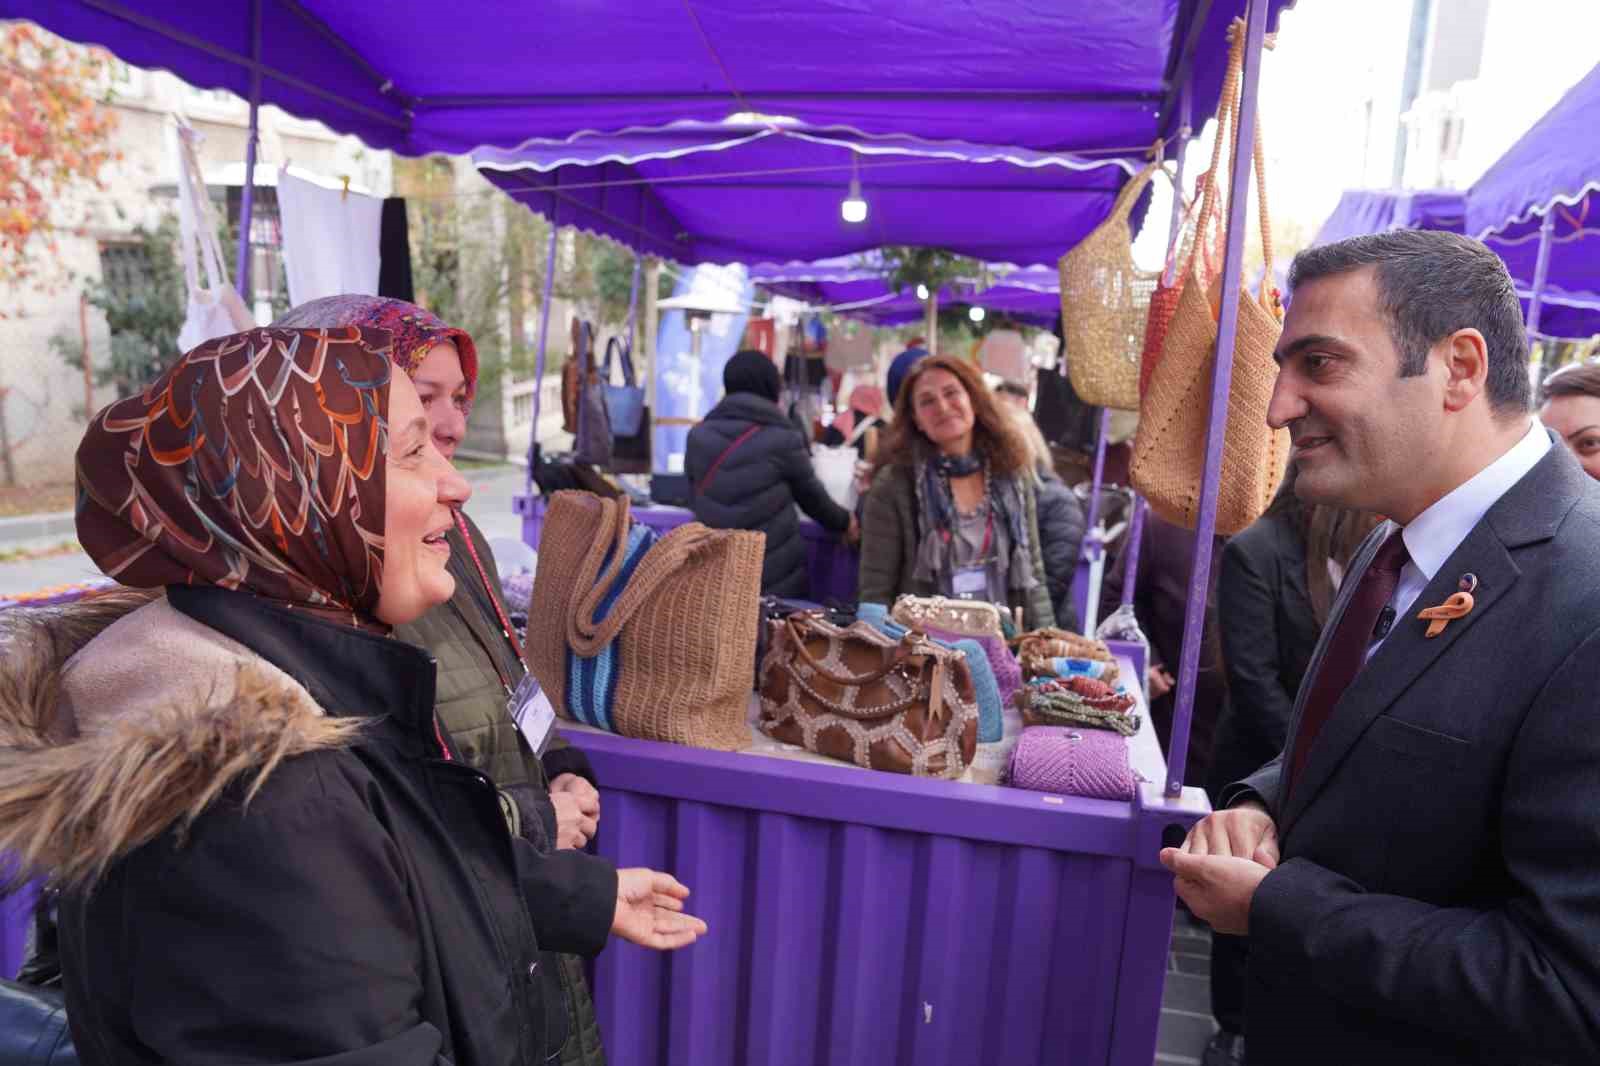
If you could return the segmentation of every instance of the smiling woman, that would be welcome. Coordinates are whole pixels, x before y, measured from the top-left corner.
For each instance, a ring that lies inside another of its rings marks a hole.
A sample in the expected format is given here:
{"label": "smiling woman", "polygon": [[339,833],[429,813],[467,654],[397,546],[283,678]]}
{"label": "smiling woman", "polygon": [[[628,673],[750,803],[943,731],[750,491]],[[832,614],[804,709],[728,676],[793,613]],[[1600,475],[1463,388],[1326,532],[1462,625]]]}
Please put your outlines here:
{"label": "smiling woman", "polygon": [[11,624],[1,678],[0,719],[0,850],[16,854],[19,875],[60,885],[60,966],[81,1062],[336,1061],[353,1065],[546,1061],[550,1016],[566,1013],[537,977],[541,951],[598,952],[612,932],[659,950],[692,943],[705,925],[681,913],[686,889],[664,873],[624,870],[577,851],[543,855],[508,828],[498,792],[483,774],[453,760],[434,718],[435,660],[391,633],[447,601],[456,587],[440,537],[467,488],[436,447],[414,387],[392,371],[386,330],[263,329],[210,341],[183,357],[148,389],[97,414],[79,450],[79,539],[101,569],[132,588]]}
{"label": "smiling woman", "polygon": [[1542,391],[1543,402],[1539,415],[1544,425],[1558,434],[1591,477],[1600,479],[1600,364],[1572,364],[1554,372],[1545,380]]}

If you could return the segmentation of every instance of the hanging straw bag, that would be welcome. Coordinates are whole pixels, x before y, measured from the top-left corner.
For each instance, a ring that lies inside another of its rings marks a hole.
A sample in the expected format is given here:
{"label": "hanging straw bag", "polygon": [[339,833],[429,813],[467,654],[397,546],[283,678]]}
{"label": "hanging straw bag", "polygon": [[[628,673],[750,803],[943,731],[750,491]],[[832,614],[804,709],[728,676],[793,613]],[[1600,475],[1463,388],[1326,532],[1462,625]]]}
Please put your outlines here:
{"label": "hanging straw bag", "polygon": [[527,665],[562,716],[630,737],[724,750],[746,749],[752,740],[746,714],[760,617],[760,587],[765,538],[761,533],[715,530],[690,522],[655,540],[646,527],[632,523],[627,498],[603,499],[587,493],[559,492],[551,499],[544,521],[526,647]]}
{"label": "hanging straw bag", "polygon": [[[1217,341],[1222,282],[1238,284],[1237,279],[1214,278],[1209,286],[1198,275],[1192,260],[1142,407],[1130,470],[1132,483],[1162,519],[1192,529],[1197,526]],[[1251,524],[1266,510],[1282,479],[1291,447],[1287,430],[1272,430],[1265,422],[1277,372],[1273,354],[1281,329],[1281,314],[1271,290],[1269,270],[1258,298],[1241,291],[1223,457],[1217,492],[1216,533],[1230,536]],[[1219,137],[1224,136],[1230,118],[1236,127],[1243,49],[1242,24],[1236,20],[1219,115]],[[1262,144],[1258,125],[1254,161],[1265,263],[1272,263]],[[1198,229],[1203,233],[1216,202],[1217,173],[1208,176]],[[1243,189],[1229,189],[1229,196],[1245,194]]]}
{"label": "hanging straw bag", "polygon": [[[1169,325],[1176,311],[1185,279],[1192,270],[1208,285],[1220,268],[1220,227],[1208,224],[1206,233],[1201,233],[1196,225],[1202,198],[1198,193],[1187,209],[1179,229],[1179,236],[1170,251],[1168,261],[1150,301],[1139,375],[1139,391],[1141,402],[1148,392],[1149,381],[1157,364]],[[1186,249],[1191,251],[1187,266],[1178,267]],[[1210,178],[1209,172],[1201,178],[1201,185],[1206,185]],[[1219,137],[1215,151],[1222,145]]]}
{"label": "hanging straw bag", "polygon": [[1094,405],[1137,411],[1139,405],[1139,372],[1149,301],[1161,274],[1137,269],[1131,251],[1133,237],[1128,219],[1139,197],[1162,165],[1153,161],[1124,186],[1106,220],[1059,260],[1063,339],[1071,385],[1084,402]]}
{"label": "hanging straw bag", "polygon": [[[180,251],[187,292],[185,319],[177,337],[180,351],[188,351],[212,339],[250,330],[256,325],[238,293],[229,282],[217,234],[217,223],[198,162],[196,145],[199,135],[186,123],[178,122]],[[204,285],[199,277],[203,268],[206,278]]]}

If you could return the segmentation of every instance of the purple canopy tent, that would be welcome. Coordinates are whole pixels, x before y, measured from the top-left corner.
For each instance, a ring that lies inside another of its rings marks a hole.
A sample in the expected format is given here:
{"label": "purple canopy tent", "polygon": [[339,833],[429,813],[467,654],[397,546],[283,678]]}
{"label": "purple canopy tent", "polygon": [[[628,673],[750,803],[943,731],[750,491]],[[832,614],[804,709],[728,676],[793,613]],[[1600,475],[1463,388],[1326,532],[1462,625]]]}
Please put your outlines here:
{"label": "purple canopy tent", "polygon": [[1599,65],[1583,78],[1478,180],[1467,195],[1467,231],[1479,237],[1505,259],[1528,305],[1527,319],[1530,336],[1585,337],[1600,332],[1600,146],[1593,132],[1600,109],[1600,69]]}
{"label": "purple canopy tent", "polygon": [[[1094,158],[902,136],[864,136],[845,129],[776,124],[680,122],[665,127],[527,140],[514,149],[482,149],[472,156],[481,173],[519,202],[556,222],[608,236],[645,253],[685,262],[808,261],[860,252],[886,245],[930,245],[977,258],[1027,264],[1053,263],[1104,218],[1133,168],[1123,158]],[[842,220],[840,202],[857,187],[869,208],[864,223]]]}
{"label": "purple canopy tent", "polygon": [[[1181,786],[1214,519],[1238,292],[1225,288],[1196,552],[1167,782],[1146,784],[1130,805],[1013,792],[982,797],[955,784],[864,775],[852,789],[819,772],[811,787],[791,787],[782,763],[604,737],[591,747],[608,793],[598,845],[613,860],[675,868],[698,887],[696,906],[723,934],[672,958],[613,948],[596,967],[601,1015],[613,1023],[613,1062],[789,1063],[804,1042],[808,1060],[875,1061],[902,1047],[924,1063],[965,1062],[990,1047],[1015,1063],[1077,1061],[1146,1066],[1151,1061],[1172,912],[1173,880],[1157,863],[1158,844],[1205,812],[1203,796]],[[755,6],[726,0],[627,0],[598,17],[590,4],[518,8],[476,0],[441,6],[414,0],[371,6],[320,0],[253,0],[237,7],[162,0],[0,0],[0,17],[27,17],[74,41],[103,45],[132,64],[168,69],[193,84],[247,94],[254,113],[264,101],[399,152],[454,151],[683,119],[718,122],[734,111],[789,115],[816,126],[1010,144],[1050,153],[1137,152],[1180,129],[1179,93],[1193,100],[1196,121],[1212,113],[1226,59],[1225,30],[1236,15],[1249,13],[1235,188],[1248,176],[1263,33],[1288,0],[1075,0],[1026,6],[1003,0],[919,8],[866,0],[847,11],[789,0]],[[1244,196],[1231,205],[1224,271],[1237,276],[1242,259]]]}
{"label": "purple canopy tent", "polygon": [[[861,255],[806,264],[759,264],[750,268],[751,281],[765,289],[875,325],[892,326],[920,320],[922,305],[911,292],[894,292],[885,277],[885,269],[872,252]],[[945,287],[939,294],[939,306],[977,306],[992,312],[1004,313],[1030,325],[1049,328],[1059,314],[1059,278],[1055,267],[1014,268],[1008,264],[991,264],[985,270],[992,282],[984,287],[978,279]]]}
{"label": "purple canopy tent", "polygon": [[1434,229],[1462,233],[1466,230],[1466,194],[1451,190],[1388,190],[1349,190],[1343,193],[1334,211],[1324,223],[1313,242],[1314,246],[1328,244],[1356,236],[1377,233],[1396,228]]}

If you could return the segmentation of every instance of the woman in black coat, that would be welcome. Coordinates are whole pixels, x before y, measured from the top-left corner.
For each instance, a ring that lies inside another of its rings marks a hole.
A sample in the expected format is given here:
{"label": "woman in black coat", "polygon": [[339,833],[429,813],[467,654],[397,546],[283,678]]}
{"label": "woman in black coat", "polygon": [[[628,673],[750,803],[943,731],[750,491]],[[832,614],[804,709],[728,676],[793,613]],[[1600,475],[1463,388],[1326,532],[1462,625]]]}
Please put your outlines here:
{"label": "woman in black coat", "polygon": [[688,435],[685,470],[693,487],[693,510],[697,520],[712,528],[760,531],[767,536],[762,581],[762,594],[804,599],[808,591],[807,554],[795,505],[825,528],[854,540],[857,536],[856,519],[830,497],[813,470],[805,439],[779,408],[781,381],[776,365],[760,351],[744,350],[732,357],[724,368],[725,397]]}
{"label": "woman in black coat", "polygon": [[680,912],[687,890],[663,873],[623,869],[576,850],[543,854],[509,831],[493,781],[452,758],[434,714],[436,667],[429,654],[393,638],[393,628],[448,600],[455,589],[443,538],[468,487],[434,447],[415,387],[391,369],[388,330],[257,330],[206,342],[145,390],[97,414],[78,452],[78,539],[100,567],[137,591],[118,591],[18,625],[0,669],[0,850],[15,855],[21,876],[50,876],[63,890],[58,921],[63,982],[75,1046],[83,1063],[336,1063],[345,1066],[538,1066],[547,1060],[542,950],[594,955],[613,933],[658,949],[691,943],[705,926]]}

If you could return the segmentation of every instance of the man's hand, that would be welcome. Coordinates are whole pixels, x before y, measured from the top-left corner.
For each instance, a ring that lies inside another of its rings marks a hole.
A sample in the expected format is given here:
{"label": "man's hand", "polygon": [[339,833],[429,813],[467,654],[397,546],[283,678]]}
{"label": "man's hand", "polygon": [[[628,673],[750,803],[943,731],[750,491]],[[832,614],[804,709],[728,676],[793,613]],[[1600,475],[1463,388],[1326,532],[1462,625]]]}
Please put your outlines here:
{"label": "man's hand", "polygon": [[689,889],[670,875],[643,868],[618,869],[618,897],[611,933],[638,945],[656,950],[674,950],[691,944],[709,930],[705,922],[683,912],[683,900],[689,896]]}
{"label": "man's hand", "polygon": [[1147,670],[1148,698],[1153,701],[1161,698],[1171,691],[1175,684],[1174,677],[1162,666],[1153,663]]}
{"label": "man's hand", "polygon": [[1176,875],[1176,891],[1193,913],[1220,934],[1247,935],[1249,931],[1249,912],[1254,893],[1261,882],[1271,871],[1265,866],[1247,859],[1212,855],[1198,856],[1179,849],[1167,848],[1162,850],[1160,857],[1163,864]]}
{"label": "man's hand", "polygon": [[1249,860],[1269,870],[1276,868],[1280,860],[1276,826],[1271,816],[1259,801],[1249,800],[1232,808],[1210,814],[1192,828],[1181,849],[1183,853],[1198,857],[1231,857]]}
{"label": "man's hand", "polygon": [[861,534],[860,526],[858,518],[852,514],[847,529],[844,534],[844,539],[847,544],[853,546],[859,545]]}
{"label": "man's hand", "polygon": [[598,792],[585,778],[566,772],[550,782],[550,793],[557,820],[557,849],[582,849],[595,834],[600,812],[600,798]]}

